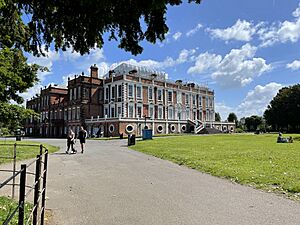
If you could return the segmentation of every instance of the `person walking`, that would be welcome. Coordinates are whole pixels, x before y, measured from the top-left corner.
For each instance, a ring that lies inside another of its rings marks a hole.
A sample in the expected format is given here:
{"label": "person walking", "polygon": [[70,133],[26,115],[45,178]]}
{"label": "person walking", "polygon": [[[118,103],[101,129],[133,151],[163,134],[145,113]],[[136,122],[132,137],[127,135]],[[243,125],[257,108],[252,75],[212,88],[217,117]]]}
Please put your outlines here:
{"label": "person walking", "polygon": [[76,150],[74,149],[75,139],[75,134],[72,129],[69,129],[69,131],[67,137],[67,147],[66,154],[69,154],[69,150],[71,146],[71,153],[76,153]]}
{"label": "person walking", "polygon": [[78,137],[80,141],[81,149],[81,153],[85,152],[84,151],[84,147],[86,140],[87,136],[87,132],[83,127],[82,125],[80,128],[80,129]]}

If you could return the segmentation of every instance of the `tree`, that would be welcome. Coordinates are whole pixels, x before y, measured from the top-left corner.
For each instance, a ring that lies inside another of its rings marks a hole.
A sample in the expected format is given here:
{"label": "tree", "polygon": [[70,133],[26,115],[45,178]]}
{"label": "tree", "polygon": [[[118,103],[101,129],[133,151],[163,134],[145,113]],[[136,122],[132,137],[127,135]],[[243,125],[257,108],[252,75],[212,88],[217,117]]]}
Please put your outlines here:
{"label": "tree", "polygon": [[[164,40],[168,29],[165,16],[167,7],[182,4],[182,0],[154,0],[150,1],[130,0],[112,0],[108,1],[102,0],[69,0],[59,1],[45,0],[41,1],[19,0],[0,0],[0,49],[2,44],[10,48],[13,46],[21,46],[27,51],[31,51],[35,54],[39,54],[42,44],[45,44],[46,49],[54,42],[55,49],[65,49],[71,47],[76,51],[82,54],[88,53],[90,49],[95,47],[102,48],[104,41],[103,34],[108,33],[108,40],[115,40],[119,42],[119,47],[135,55],[140,53],[144,50],[139,44],[141,41],[146,40],[151,43],[156,43],[157,40]],[[188,2],[193,2],[199,4],[202,0],[188,0]],[[27,15],[26,24],[21,18]]]}
{"label": "tree", "polygon": [[236,114],[232,112],[230,113],[229,114],[227,120],[229,122],[236,122],[236,124],[238,120]]}
{"label": "tree", "polygon": [[271,126],[275,130],[300,131],[300,117],[299,119],[300,112],[300,84],[296,85],[282,88],[272,100],[264,113],[264,117],[267,124]]}
{"label": "tree", "polygon": [[34,112],[34,111],[29,109],[25,109],[23,106],[15,105],[7,103],[1,103],[0,106],[0,128],[6,128],[10,131],[13,131],[18,128],[21,128],[24,121],[26,119],[32,116],[36,118],[39,115]]}
{"label": "tree", "polygon": [[215,121],[220,122],[221,121],[221,117],[219,113],[217,111],[215,114]]}
{"label": "tree", "polygon": [[256,131],[263,123],[263,118],[259,116],[255,115],[250,116],[252,117],[246,117],[245,120],[245,125],[248,131]]}
{"label": "tree", "polygon": [[23,54],[21,50],[17,49],[10,49],[6,47],[0,50],[0,78],[1,76],[0,85],[0,102],[7,102],[13,100],[19,103],[23,103],[23,98],[19,94],[26,91],[26,90],[34,85],[38,81],[37,76],[37,71],[42,68],[36,64],[30,65],[27,64],[26,59]]}

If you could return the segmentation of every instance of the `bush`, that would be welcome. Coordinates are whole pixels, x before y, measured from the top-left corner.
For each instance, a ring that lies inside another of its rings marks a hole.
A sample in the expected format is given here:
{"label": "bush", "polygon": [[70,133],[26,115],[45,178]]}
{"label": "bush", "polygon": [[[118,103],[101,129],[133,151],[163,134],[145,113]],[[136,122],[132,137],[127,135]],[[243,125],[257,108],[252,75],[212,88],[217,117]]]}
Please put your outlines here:
{"label": "bush", "polygon": [[244,133],[245,131],[241,128],[236,128],[235,131],[235,133]]}

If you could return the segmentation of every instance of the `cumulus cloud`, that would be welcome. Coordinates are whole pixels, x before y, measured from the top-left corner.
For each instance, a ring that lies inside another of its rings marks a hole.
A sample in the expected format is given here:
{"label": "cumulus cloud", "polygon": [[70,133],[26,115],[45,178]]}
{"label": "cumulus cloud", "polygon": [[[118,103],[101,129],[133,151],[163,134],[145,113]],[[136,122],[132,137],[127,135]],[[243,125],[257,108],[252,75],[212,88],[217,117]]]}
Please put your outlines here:
{"label": "cumulus cloud", "polygon": [[222,122],[223,121],[227,120],[227,116],[228,118],[229,113],[234,112],[235,112],[235,108],[232,107],[227,105],[223,102],[215,102],[215,112],[218,112],[220,114],[221,118]]}
{"label": "cumulus cloud", "polygon": [[211,54],[207,52],[201,54],[195,58],[195,65],[189,68],[187,72],[190,73],[202,73],[210,70],[217,69],[217,68],[220,63],[222,59],[222,56],[214,54]]}
{"label": "cumulus cloud", "polygon": [[[175,59],[171,57],[167,57],[162,61],[158,61],[150,59],[146,60],[136,61],[135,59],[131,59],[126,61],[122,61],[121,63],[123,62],[138,66],[145,66],[154,69],[163,69],[175,66],[176,65],[182,64],[186,62],[191,60],[192,56],[194,55],[196,51],[197,50],[193,49],[188,50],[185,49],[181,50],[177,58]],[[116,66],[118,64],[112,64],[111,68]]]}
{"label": "cumulus cloud", "polygon": [[286,67],[294,71],[300,69],[300,61],[296,60],[293,61],[293,62],[286,65]]}
{"label": "cumulus cloud", "polygon": [[279,24],[273,24],[269,27],[263,27],[257,31],[259,38],[262,42],[261,47],[265,47],[270,46],[278,42],[283,43],[290,41],[291,42],[297,42],[300,38],[300,3],[297,9],[293,12],[294,20],[290,21],[286,20],[286,21],[278,23]]}
{"label": "cumulus cloud", "polygon": [[254,78],[259,76],[265,72],[271,70],[271,65],[266,63],[266,61],[262,58],[256,58],[254,57],[258,47],[252,46],[250,44],[246,44],[239,49],[232,49],[228,54],[223,57],[219,55],[212,54],[207,52],[198,56],[196,60],[195,65],[188,69],[188,73],[197,73],[199,74],[207,72],[212,72],[211,78],[216,81],[220,86],[227,87],[241,87],[246,85],[252,82]]}
{"label": "cumulus cloud", "polygon": [[193,35],[200,30],[203,26],[201,23],[199,23],[196,25],[197,26],[187,32],[186,35],[188,37],[192,36]]}
{"label": "cumulus cloud", "polygon": [[255,26],[250,22],[243,20],[238,19],[234,25],[230,27],[223,29],[213,29],[209,28],[205,30],[210,33],[213,38],[216,38],[227,41],[231,40],[246,41],[248,42],[252,39],[252,35],[254,35],[256,30]]}
{"label": "cumulus cloud", "polygon": [[182,34],[181,32],[177,32],[172,36],[175,41],[179,39],[181,39],[179,38],[183,35]]}
{"label": "cumulus cloud", "polygon": [[43,72],[39,71],[37,75],[38,75],[38,77],[41,82],[45,80],[46,76],[52,74],[52,68],[54,61],[56,61],[60,59],[60,54],[54,50],[48,50],[48,52],[44,51],[45,56],[36,57],[32,55],[29,55],[28,59],[28,63],[31,64],[37,64],[44,67],[47,67],[49,71],[45,71]]}
{"label": "cumulus cloud", "polygon": [[283,86],[280,84],[273,82],[264,86],[258,85],[252,90],[249,91],[244,99],[237,109],[238,116],[241,117],[254,115],[258,115],[262,116],[267,106],[273,98]]}

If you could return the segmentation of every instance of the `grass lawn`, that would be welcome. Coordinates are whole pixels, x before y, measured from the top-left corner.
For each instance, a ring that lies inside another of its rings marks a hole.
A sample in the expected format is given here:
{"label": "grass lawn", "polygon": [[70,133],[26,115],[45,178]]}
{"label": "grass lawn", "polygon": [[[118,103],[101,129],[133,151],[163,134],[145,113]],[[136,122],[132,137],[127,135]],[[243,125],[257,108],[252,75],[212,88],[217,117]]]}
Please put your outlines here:
{"label": "grass lawn", "polygon": [[[261,189],[283,194],[293,199],[300,200],[300,134],[292,135],[294,138],[294,143],[276,143],[277,135],[273,134],[259,135],[253,135],[236,134],[232,135],[191,136],[165,138],[159,138],[148,141],[138,141],[132,149],[164,159],[204,172],[209,173],[215,176],[227,178],[235,182],[242,184],[246,184]],[[286,137],[290,135],[283,135]]]}
{"label": "grass lawn", "polygon": [[[16,208],[18,204],[17,202],[10,199],[6,197],[1,197],[0,195],[0,224],[3,224],[6,219],[11,215]],[[31,209],[32,209],[33,205],[29,203],[25,203],[25,217],[24,221],[26,222],[30,213]],[[18,223],[18,213],[16,213],[13,218],[9,224],[13,225],[17,225]]]}
{"label": "grass lawn", "polygon": [[[13,144],[17,142],[17,149],[16,147],[17,153],[17,160],[22,160],[26,159],[35,158],[38,153],[39,155],[39,145],[42,143],[25,141],[18,142],[10,140],[8,141],[0,141],[0,157],[12,157],[13,155],[13,148],[14,148]],[[49,151],[49,153],[51,153],[59,150],[59,148],[51,145],[43,144]],[[12,160],[10,159],[6,159],[0,158],[0,164],[12,162]],[[29,145],[33,145],[35,146],[21,146],[24,145]],[[10,144],[8,145],[2,145],[4,144]]]}

